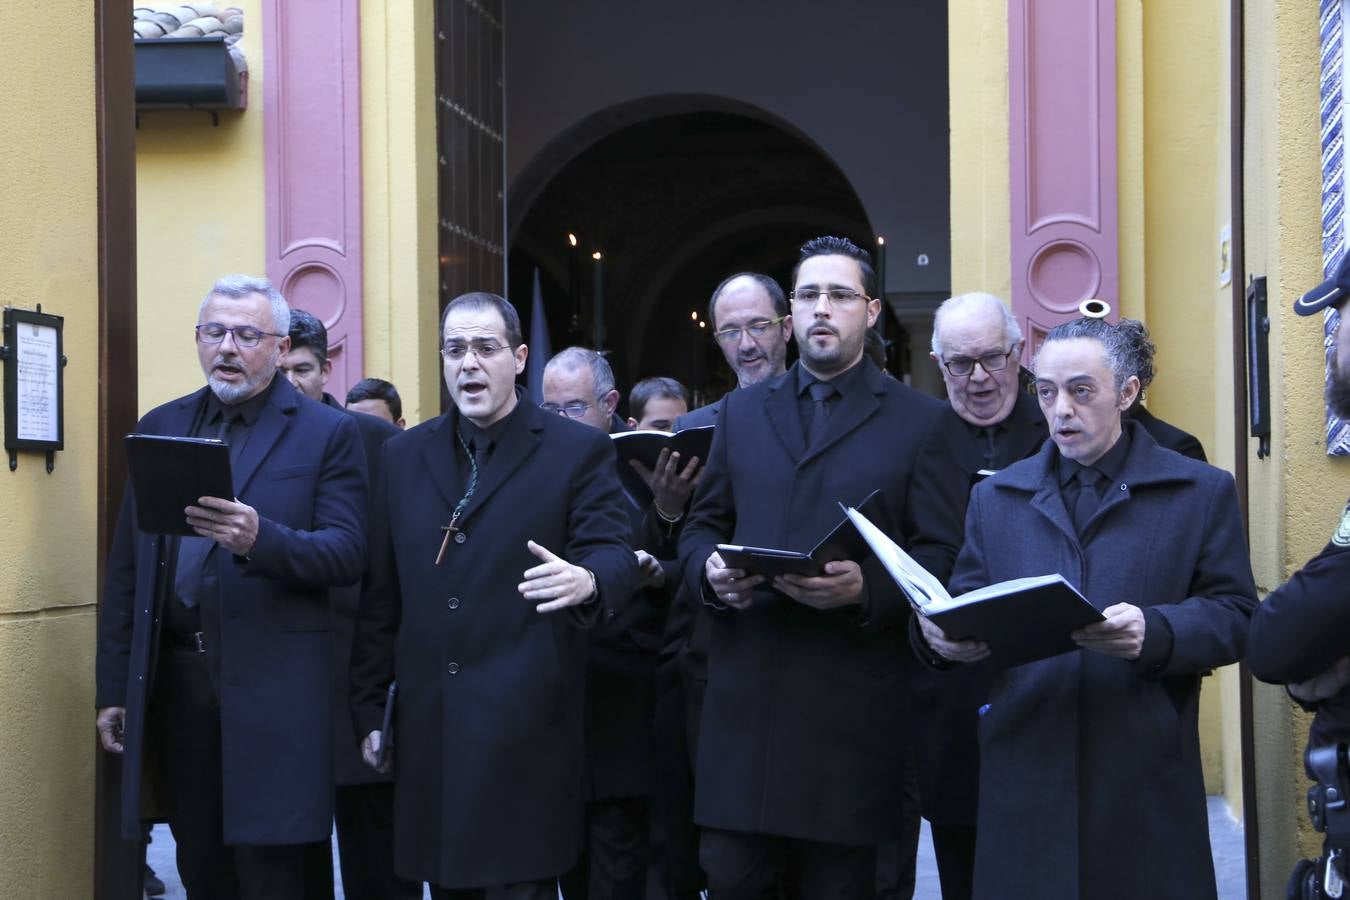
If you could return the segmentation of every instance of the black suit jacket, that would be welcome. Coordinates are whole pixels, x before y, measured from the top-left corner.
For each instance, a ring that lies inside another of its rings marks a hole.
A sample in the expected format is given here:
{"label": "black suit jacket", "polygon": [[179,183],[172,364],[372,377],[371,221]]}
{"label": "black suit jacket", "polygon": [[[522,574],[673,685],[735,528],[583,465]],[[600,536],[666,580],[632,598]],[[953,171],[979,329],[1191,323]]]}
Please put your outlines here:
{"label": "black suit jacket", "polygon": [[[395,795],[395,871],[402,877],[456,888],[506,884],[554,877],[572,866],[580,849],[583,792],[583,702],[588,623],[632,594],[636,563],[628,542],[630,525],[610,439],[596,429],[546,413],[519,399],[460,521],[462,540],[451,541],[441,566],[434,564],[451,511],[467,488],[456,456],[458,413],[453,410],[387,441],[372,514],[370,571],[359,614],[352,669],[354,715],[360,735],[381,728],[386,687],[397,676],[398,696],[393,731]],[[542,615],[517,591],[524,572],[540,562],[526,549],[529,539],[593,573],[600,592],[595,604]]]}
{"label": "black suit jacket", "polygon": [[[360,740],[351,715],[349,671],[356,616],[362,585],[355,583],[330,590],[333,645],[333,756],[335,781],[339,785],[354,785],[392,781],[390,776],[381,774],[363,762],[360,751]],[[383,442],[402,432],[397,426],[379,417],[345,409],[331,395],[324,393],[322,403],[349,416],[357,426],[367,465],[367,487],[373,486],[377,479]]]}
{"label": "black suit jacket", "polygon": [[1125,413],[1125,419],[1132,419],[1145,429],[1159,446],[1179,453],[1202,462],[1208,462],[1201,441],[1192,435],[1156,417],[1141,404],[1137,403]]}
{"label": "black suit jacket", "polygon": [[[331,831],[332,761],[330,587],[355,582],[365,565],[365,460],[353,418],[307,399],[277,377],[234,470],[236,496],[259,512],[259,534],[247,561],[218,550],[209,557],[218,568],[220,591],[202,598],[201,617],[208,653],[219,675],[225,842],[274,845],[324,839]],[[121,826],[126,839],[141,839],[140,792],[150,686],[154,680],[162,607],[172,588],[164,581],[171,545],[167,538],[138,531],[133,491],[127,489],[109,559],[99,623],[96,705],[126,707]],[[207,389],[152,409],[137,425],[139,433],[188,435]]]}
{"label": "black suit jacket", "polygon": [[[973,666],[942,674],[921,666],[913,681],[912,706],[914,721],[913,742],[923,816],[935,824],[973,826],[976,821],[979,768],[976,730],[981,706],[987,701],[992,675],[985,667]],[[945,501],[964,523],[970,490],[980,469],[999,470],[1037,453],[1048,435],[1046,421],[1035,398],[1020,392],[996,439],[993,464],[986,463],[984,445],[950,406],[943,411],[921,458],[918,478],[938,489],[946,489]]]}
{"label": "black suit jacket", "polygon": [[[907,685],[911,659],[906,648],[907,600],[874,557],[864,562],[866,605],[825,612],[813,610],[765,587],[756,588],[753,605],[744,611],[709,609],[708,682],[696,764],[696,822],[709,827],[848,844],[872,844],[896,836],[907,731]],[[943,405],[887,377],[865,361],[856,389],[840,399],[828,420],[826,439],[808,450],[798,412],[795,367],[783,375],[729,395],[720,416],[711,454],[680,542],[691,595],[703,596],[705,562],[719,541],[806,551],[843,518],[839,503],[857,504],[873,490],[881,490],[891,520],[878,523],[940,578],[947,578],[960,540],[959,524],[946,504],[932,502],[914,476],[918,454]]]}

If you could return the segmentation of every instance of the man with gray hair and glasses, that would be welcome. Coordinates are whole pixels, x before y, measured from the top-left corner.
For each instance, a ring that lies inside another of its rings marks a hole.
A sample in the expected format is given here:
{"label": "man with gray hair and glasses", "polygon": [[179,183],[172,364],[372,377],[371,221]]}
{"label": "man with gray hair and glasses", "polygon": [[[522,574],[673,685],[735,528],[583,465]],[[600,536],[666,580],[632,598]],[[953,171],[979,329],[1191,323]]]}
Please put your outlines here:
{"label": "man with gray hair and glasses", "polygon": [[[964,521],[970,488],[984,476],[1034,454],[1042,446],[1048,431],[1035,399],[1019,387],[1019,358],[1024,345],[1021,330],[1006,303],[990,293],[965,293],[942,302],[935,315],[931,358],[938,366],[945,384],[949,406],[941,415],[919,462],[920,479],[941,493],[959,521]],[[958,900],[971,896],[974,861],[979,760],[976,733],[978,711],[987,699],[991,674],[982,667],[970,667],[946,676],[920,669],[912,683],[913,734],[922,813],[930,822],[943,898]]]}
{"label": "man with gray hair and glasses", "polygon": [[140,433],[220,439],[229,444],[234,495],[201,498],[183,514],[195,536],[177,537],[141,532],[131,491],[125,494],[109,562],[99,618],[96,701],[98,730],[104,750],[123,755],[121,825],[124,838],[140,840],[142,776],[157,780],[177,846],[178,867],[189,898],[288,898],[332,895],[331,872],[324,886],[306,878],[305,845],[328,840],[332,821],[332,727],[328,590],[358,580],[365,566],[365,464],[356,426],[348,414],[308,400],[276,371],[289,346],[288,304],[266,279],[232,275],[217,281],[200,306],[195,343],[207,386],[151,410],[136,427]]}

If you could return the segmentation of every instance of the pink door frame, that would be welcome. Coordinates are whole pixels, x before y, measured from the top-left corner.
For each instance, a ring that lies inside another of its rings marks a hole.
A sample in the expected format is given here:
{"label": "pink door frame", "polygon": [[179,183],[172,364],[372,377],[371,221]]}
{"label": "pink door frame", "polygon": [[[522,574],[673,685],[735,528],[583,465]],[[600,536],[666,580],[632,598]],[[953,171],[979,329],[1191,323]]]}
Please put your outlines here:
{"label": "pink door frame", "polygon": [[1111,319],[1118,318],[1119,289],[1117,165],[1116,32],[1114,0],[1009,0],[1009,60],[1012,307],[1026,335],[1028,359],[1052,325],[1077,316],[1081,300],[1098,296],[1112,305]]}
{"label": "pink door frame", "polygon": [[265,0],[263,7],[266,271],[292,306],[312,313],[327,325],[333,370],[328,389],[341,403],[348,387],[361,377],[363,361],[362,302],[362,221],[360,117],[359,0]]}

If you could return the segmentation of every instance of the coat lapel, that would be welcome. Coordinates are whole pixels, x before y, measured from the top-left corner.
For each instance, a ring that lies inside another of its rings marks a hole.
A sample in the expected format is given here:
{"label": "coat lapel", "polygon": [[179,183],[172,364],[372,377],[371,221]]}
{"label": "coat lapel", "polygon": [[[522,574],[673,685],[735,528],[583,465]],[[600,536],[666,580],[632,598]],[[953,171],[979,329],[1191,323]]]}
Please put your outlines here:
{"label": "coat lapel", "polygon": [[[268,389],[271,393],[249,435],[246,443],[237,461],[234,476],[237,496],[242,496],[259,467],[286,429],[298,403],[298,394],[289,384],[279,385],[275,383]],[[282,378],[279,374],[274,376],[274,380]]]}
{"label": "coat lapel", "polygon": [[795,390],[796,381],[795,366],[777,379],[765,404],[766,411],[774,430],[794,461],[800,461],[806,450],[802,425],[796,402]]}
{"label": "coat lapel", "polygon": [[463,494],[463,489],[455,460],[455,415],[453,411],[444,414],[431,423],[421,449],[422,457],[432,482],[443,497],[449,509],[453,509]]}

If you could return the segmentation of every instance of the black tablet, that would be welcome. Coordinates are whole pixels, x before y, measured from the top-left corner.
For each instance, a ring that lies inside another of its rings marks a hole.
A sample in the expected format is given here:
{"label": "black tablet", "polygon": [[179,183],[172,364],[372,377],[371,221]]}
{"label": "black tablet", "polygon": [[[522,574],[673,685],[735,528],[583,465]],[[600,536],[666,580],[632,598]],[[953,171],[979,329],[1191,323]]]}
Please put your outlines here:
{"label": "black tablet", "polygon": [[234,493],[228,444],[218,440],[132,433],[125,438],[129,469],[137,510],[137,526],[146,533],[188,536],[196,534],[187,523],[184,510],[205,496],[233,499]]}

